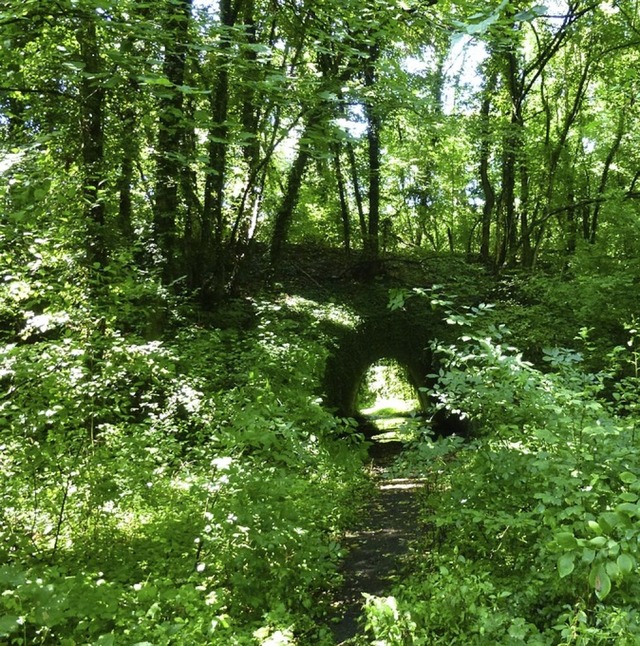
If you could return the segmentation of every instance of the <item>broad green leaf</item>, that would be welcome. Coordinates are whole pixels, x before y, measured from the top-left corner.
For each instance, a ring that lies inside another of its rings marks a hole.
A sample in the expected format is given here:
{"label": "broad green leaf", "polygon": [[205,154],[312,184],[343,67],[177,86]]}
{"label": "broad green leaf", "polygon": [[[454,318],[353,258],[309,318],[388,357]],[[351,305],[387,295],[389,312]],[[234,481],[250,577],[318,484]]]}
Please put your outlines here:
{"label": "broad green leaf", "polygon": [[557,545],[565,549],[572,549],[578,546],[577,540],[572,532],[561,532],[555,535],[555,541]]}
{"label": "broad green leaf", "polygon": [[564,578],[573,572],[575,566],[574,561],[574,554],[567,553],[560,556],[557,562],[557,567],[560,578]]}
{"label": "broad green leaf", "polygon": [[150,85],[156,85],[169,87],[173,86],[172,82],[164,76],[140,76],[138,79],[141,84]]}
{"label": "broad green leaf", "polygon": [[627,554],[620,554],[618,557],[616,562],[620,571],[623,575],[628,574],[634,569],[635,563],[634,558]]}
{"label": "broad green leaf", "polygon": [[514,20],[518,21],[522,21],[529,22],[547,12],[547,7],[543,5],[536,5],[530,9],[520,12],[514,16]]}
{"label": "broad green leaf", "polygon": [[587,525],[590,530],[597,534],[601,534],[602,533],[602,529],[600,525],[595,521],[593,520],[589,520],[588,522],[587,520]]}
{"label": "broad green leaf", "polygon": [[605,569],[610,578],[617,579],[621,574],[620,569],[618,566],[617,562],[613,561],[608,561],[605,566]]}
{"label": "broad green leaf", "polygon": [[614,512],[605,512],[598,518],[598,523],[602,528],[604,532],[611,532],[615,528],[622,525],[626,524],[629,518],[620,513]]}
{"label": "broad green leaf", "polygon": [[610,592],[611,588],[611,581],[609,576],[604,569],[599,570],[596,576],[595,584],[594,588],[595,588],[596,595],[600,600],[604,600]]}
{"label": "broad green leaf", "polygon": [[620,504],[616,506],[615,511],[623,513],[633,515],[638,513],[638,505],[632,503],[626,502]]}
{"label": "broad green leaf", "polygon": [[19,628],[20,624],[19,621],[19,617],[12,615],[6,615],[1,617],[0,618],[0,636],[8,636]]}
{"label": "broad green leaf", "polygon": [[619,477],[621,481],[627,484],[630,484],[638,480],[638,477],[634,473],[627,471],[621,473]]}
{"label": "broad green leaf", "polygon": [[589,540],[589,544],[595,547],[603,547],[607,542],[607,538],[604,536],[597,536]]}

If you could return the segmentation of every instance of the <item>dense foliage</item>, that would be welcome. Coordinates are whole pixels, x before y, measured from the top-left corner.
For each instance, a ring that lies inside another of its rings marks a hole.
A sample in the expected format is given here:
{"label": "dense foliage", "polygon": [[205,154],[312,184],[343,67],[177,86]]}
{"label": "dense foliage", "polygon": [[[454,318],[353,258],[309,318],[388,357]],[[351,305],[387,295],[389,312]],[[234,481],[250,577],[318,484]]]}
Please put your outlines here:
{"label": "dense foliage", "polygon": [[[9,0],[0,18],[4,80],[0,88],[0,128],[3,214],[1,239],[29,264],[63,246],[81,271],[103,272],[122,261],[159,274],[165,284],[199,292],[205,304],[237,288],[252,263],[257,244],[268,241],[272,270],[279,271],[288,240],[327,240],[348,250],[363,250],[374,274],[379,254],[398,248],[465,253],[497,266],[569,266],[579,249],[594,246],[623,261],[636,252],[639,153],[633,135],[638,123],[638,7],[631,1],[532,3],[508,0],[491,9],[470,0],[415,0],[291,2],[276,0],[78,0],[26,2]],[[31,238],[34,219],[42,228]]]}
{"label": "dense foliage", "polygon": [[[357,491],[363,486],[358,447],[345,427],[339,440],[340,423],[320,407],[314,391],[325,354],[316,326],[327,316],[350,324],[348,312],[298,299],[278,302],[254,302],[255,325],[249,330],[179,327],[172,341],[148,341],[105,324],[98,335],[68,323],[73,313],[32,317],[24,329],[29,341],[2,346],[2,380],[7,389],[0,404],[2,460],[0,544],[2,594],[0,631],[6,644],[88,643],[255,643],[254,632],[261,643],[290,643],[286,640],[267,642],[272,632],[307,634],[306,640],[320,643],[323,637],[318,628],[329,605],[321,601],[335,582],[339,532],[357,511]],[[54,339],[37,338],[58,323]]]}
{"label": "dense foliage", "polygon": [[[640,589],[638,570],[640,526],[640,463],[637,456],[638,330],[629,328],[627,344],[612,348],[607,369],[596,373],[585,371],[583,353],[556,347],[545,350],[546,371],[536,368],[508,343],[508,330],[486,321],[492,308],[450,311],[447,318],[464,330],[456,344],[433,344],[442,362],[434,394],[440,407],[472,419],[477,437],[468,443],[455,436],[437,440],[427,428],[404,456],[399,468],[420,472],[430,479],[424,502],[424,521],[429,530],[408,576],[388,598],[369,598],[367,604],[368,628],[383,644],[637,644],[640,626],[636,603]],[[612,396],[606,401],[599,397],[607,389]]]}
{"label": "dense foliage", "polygon": [[[329,644],[327,617],[340,576],[341,538],[372,490],[361,468],[366,452],[353,419],[337,419],[322,406],[322,375],[337,332],[356,327],[375,291],[392,287],[392,305],[401,307],[408,287],[416,287],[460,334],[456,342],[434,339],[433,407],[470,420],[469,438],[435,438],[422,418],[413,422],[414,440],[397,467],[426,478],[424,542],[412,552],[411,575],[386,597],[367,599],[367,640],[377,644],[638,644],[640,476],[635,436],[640,397],[639,321],[640,245],[638,114],[640,14],[635,0],[569,1],[387,0],[7,0],[0,3],[0,459],[0,638],[1,644]],[[382,355],[360,388],[360,408],[402,395],[410,409],[421,401],[403,366]],[[312,260],[302,267],[294,251],[303,245]]]}

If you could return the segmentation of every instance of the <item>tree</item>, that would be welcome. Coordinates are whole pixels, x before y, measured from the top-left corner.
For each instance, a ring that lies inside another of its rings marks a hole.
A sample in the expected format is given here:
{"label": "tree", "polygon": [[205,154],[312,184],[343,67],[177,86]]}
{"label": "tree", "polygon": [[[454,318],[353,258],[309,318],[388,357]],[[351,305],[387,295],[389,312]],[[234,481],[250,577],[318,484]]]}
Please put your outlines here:
{"label": "tree", "polygon": [[185,84],[185,79],[191,16],[191,0],[169,0],[164,4],[161,23],[164,42],[164,59],[160,87],[165,89],[159,92],[158,109],[157,152],[155,158],[156,170],[154,216],[154,237],[162,256],[162,272],[164,281],[168,284],[180,276],[181,264],[177,216],[179,209],[179,184],[184,165],[181,156],[186,127],[184,112],[184,95],[181,89]]}

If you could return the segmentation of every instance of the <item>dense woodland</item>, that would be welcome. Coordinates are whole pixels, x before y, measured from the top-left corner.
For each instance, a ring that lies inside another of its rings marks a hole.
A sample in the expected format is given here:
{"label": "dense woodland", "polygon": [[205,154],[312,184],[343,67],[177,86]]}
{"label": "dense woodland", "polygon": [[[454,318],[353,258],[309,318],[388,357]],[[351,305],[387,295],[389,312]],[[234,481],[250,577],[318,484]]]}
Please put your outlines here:
{"label": "dense woodland", "polygon": [[[636,0],[552,0],[548,2],[448,0],[3,0],[0,14],[0,644],[332,645],[331,618],[345,534],[371,493],[366,442],[356,419],[335,416],[323,403],[323,374],[338,335],[361,326],[371,302],[382,297],[391,311],[423,307],[439,316],[451,333],[425,340],[434,359],[427,405],[405,425],[405,450],[395,468],[428,481],[421,505],[425,530],[406,574],[386,597],[366,599],[362,632],[352,643],[393,646],[431,644],[640,644],[640,462],[635,424],[640,414],[640,141],[640,9]],[[362,410],[417,385],[381,358],[361,387]],[[430,425],[433,415],[464,421],[464,436]]]}

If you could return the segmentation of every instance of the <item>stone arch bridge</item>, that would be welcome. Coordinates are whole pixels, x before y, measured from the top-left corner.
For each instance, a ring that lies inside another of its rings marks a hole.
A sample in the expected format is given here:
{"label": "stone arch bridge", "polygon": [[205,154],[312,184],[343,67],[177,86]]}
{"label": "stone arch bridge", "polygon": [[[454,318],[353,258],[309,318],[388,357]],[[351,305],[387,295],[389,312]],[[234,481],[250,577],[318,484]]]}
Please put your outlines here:
{"label": "stone arch bridge", "polygon": [[[353,329],[345,329],[335,336],[332,351],[327,361],[323,381],[324,404],[339,417],[349,417],[364,421],[358,410],[358,391],[369,367],[382,359],[393,359],[406,369],[424,412],[429,408],[429,397],[421,388],[433,385],[426,376],[438,370],[434,365],[430,342],[435,339],[446,341],[453,338],[455,331],[442,320],[442,312],[433,312],[427,299],[413,299],[404,310],[390,310],[384,306],[371,308],[365,315],[361,315],[361,322]],[[440,420],[443,432],[460,432],[460,422]]]}

